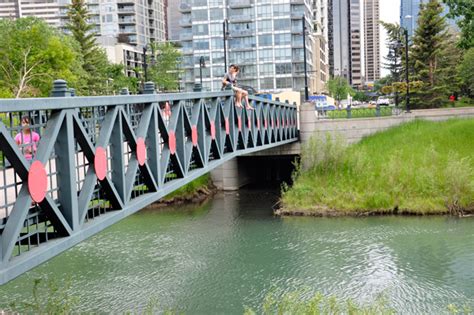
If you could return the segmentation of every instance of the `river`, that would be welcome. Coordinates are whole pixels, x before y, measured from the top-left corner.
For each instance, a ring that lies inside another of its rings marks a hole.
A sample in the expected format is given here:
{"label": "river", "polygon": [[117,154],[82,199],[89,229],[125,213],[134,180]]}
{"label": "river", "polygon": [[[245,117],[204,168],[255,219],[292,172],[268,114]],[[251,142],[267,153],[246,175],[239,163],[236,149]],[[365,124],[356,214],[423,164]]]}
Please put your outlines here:
{"label": "river", "polygon": [[380,294],[400,313],[424,313],[429,314],[445,312],[448,304],[468,305],[474,310],[474,218],[424,217],[314,218],[297,217],[279,218],[272,216],[272,206],[278,197],[275,191],[247,189],[231,193],[220,193],[204,205],[169,207],[165,210],[147,209],[133,215],[5,285],[0,287],[0,309],[12,301],[29,300],[34,279],[48,277],[60,283],[67,279],[71,282],[70,293],[78,299],[77,312],[110,313],[139,312],[151,301],[156,301],[157,309],[172,309],[189,314],[242,314],[245,306],[258,310],[267,294],[274,291],[277,295],[298,290],[334,295],[341,299],[352,299],[361,304],[373,302]]}

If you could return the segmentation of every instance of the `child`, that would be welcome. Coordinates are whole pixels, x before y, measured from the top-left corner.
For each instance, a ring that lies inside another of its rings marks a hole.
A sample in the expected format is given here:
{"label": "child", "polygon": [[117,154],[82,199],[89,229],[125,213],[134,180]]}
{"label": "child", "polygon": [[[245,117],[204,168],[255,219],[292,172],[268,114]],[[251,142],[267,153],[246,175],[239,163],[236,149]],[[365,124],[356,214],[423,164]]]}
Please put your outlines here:
{"label": "child", "polygon": [[35,132],[30,130],[30,120],[28,116],[22,116],[21,121],[22,131],[15,136],[15,141],[22,151],[27,161],[31,161],[36,153],[37,145],[40,139],[39,134]]}
{"label": "child", "polygon": [[223,89],[230,88],[236,92],[236,107],[241,108],[243,107],[241,102],[242,100],[242,95],[245,99],[246,103],[246,108],[250,110],[254,110],[254,108],[250,106],[249,100],[248,97],[248,92],[236,86],[237,82],[236,77],[239,72],[239,67],[236,65],[231,65],[229,68],[229,72],[225,74],[225,75],[222,82],[223,82]]}

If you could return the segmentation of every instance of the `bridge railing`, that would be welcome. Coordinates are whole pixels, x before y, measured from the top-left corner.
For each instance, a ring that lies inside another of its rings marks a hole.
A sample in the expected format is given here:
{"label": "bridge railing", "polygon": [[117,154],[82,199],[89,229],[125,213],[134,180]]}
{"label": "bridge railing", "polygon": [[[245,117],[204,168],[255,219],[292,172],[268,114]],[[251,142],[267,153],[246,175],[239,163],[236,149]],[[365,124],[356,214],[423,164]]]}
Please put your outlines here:
{"label": "bridge railing", "polygon": [[72,97],[64,81],[57,80],[52,95],[57,97],[36,99],[0,100],[0,284],[7,281],[128,215],[158,200],[165,195],[233,157],[291,142],[297,140],[297,110],[295,105],[250,96],[254,110],[235,108],[233,92],[154,94],[154,86],[148,83],[144,95],[132,95],[89,97]]}

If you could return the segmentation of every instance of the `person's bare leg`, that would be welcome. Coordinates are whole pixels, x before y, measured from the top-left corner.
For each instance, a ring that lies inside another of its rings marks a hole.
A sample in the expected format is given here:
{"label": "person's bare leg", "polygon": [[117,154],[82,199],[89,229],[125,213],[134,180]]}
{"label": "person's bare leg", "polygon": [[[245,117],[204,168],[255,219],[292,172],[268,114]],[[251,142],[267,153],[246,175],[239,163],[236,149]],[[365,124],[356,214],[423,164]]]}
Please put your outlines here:
{"label": "person's bare leg", "polygon": [[236,93],[236,107],[241,108],[243,107],[241,102],[242,100],[242,94],[241,92],[237,90]]}
{"label": "person's bare leg", "polygon": [[254,109],[250,104],[249,100],[248,93],[249,92],[245,91],[244,94],[246,102],[246,108],[251,110],[255,110]]}

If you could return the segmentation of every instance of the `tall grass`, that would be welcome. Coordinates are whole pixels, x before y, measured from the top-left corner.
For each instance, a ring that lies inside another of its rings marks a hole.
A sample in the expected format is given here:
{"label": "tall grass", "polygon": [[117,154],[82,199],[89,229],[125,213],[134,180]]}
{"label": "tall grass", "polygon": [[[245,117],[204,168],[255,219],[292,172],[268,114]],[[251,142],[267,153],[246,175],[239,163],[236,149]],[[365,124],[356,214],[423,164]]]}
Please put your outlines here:
{"label": "tall grass", "polygon": [[474,120],[452,120],[440,122],[414,121],[371,136],[352,146],[345,145],[341,137],[332,138],[324,135],[316,135],[310,139],[302,150],[301,165],[297,172],[293,187],[282,192],[282,205],[285,210],[325,214],[393,213],[398,212],[419,214],[458,213],[474,210]]}

